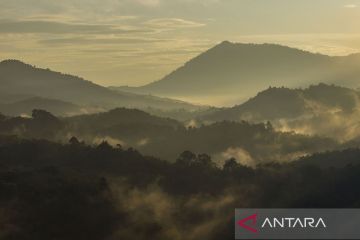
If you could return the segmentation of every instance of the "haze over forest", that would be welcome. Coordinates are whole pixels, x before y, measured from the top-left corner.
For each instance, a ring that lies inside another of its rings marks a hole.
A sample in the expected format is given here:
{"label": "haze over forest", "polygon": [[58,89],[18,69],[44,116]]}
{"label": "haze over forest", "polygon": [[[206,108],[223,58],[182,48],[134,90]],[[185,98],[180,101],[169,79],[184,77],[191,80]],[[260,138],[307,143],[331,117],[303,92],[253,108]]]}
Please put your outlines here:
{"label": "haze over forest", "polygon": [[[343,189],[343,184],[355,187],[359,182],[358,176],[360,136],[360,93],[357,88],[358,67],[358,55],[343,57],[330,57],[272,44],[260,45],[223,42],[188,63],[160,81],[140,88],[116,87],[106,88],[76,76],[39,68],[17,60],[0,61],[0,151],[2,170],[0,174],[0,190],[6,193],[2,200],[1,238],[47,239],[54,235],[64,239],[86,238],[91,239],[147,239],[149,235],[154,239],[206,239],[231,238],[233,232],[230,214],[236,207],[358,207],[359,194],[351,190],[343,193],[344,201],[329,201]],[[260,90],[247,100],[230,107],[219,107],[195,104],[169,98],[183,91],[190,96],[210,96],[216,100],[216,93],[221,94],[224,89],[229,92],[227,100],[233,99],[231,93],[240,97]],[[335,175],[340,179],[347,175],[346,181],[334,180],[340,189],[330,187],[329,180]],[[286,183],[282,191],[273,190],[279,181],[284,185],[284,178]],[[48,201],[47,207],[34,205],[34,202]],[[145,209],[151,215],[144,219],[141,209]],[[190,76],[198,84],[192,84],[183,76]],[[316,188],[307,188],[314,178]],[[276,56],[274,60],[263,58],[269,54]],[[295,185],[300,194],[290,193]],[[272,87],[266,87],[266,75]],[[42,222],[42,231],[34,222]],[[274,80],[283,75],[283,82]],[[255,197],[259,191],[263,192],[262,197]],[[216,76],[221,76],[223,81],[216,81]],[[198,219],[194,220],[192,214],[198,214]],[[98,227],[99,221],[108,223]],[[20,198],[18,204],[9,204]],[[296,178],[307,179],[299,183]],[[292,77],[291,72],[297,72],[296,77]],[[261,66],[259,71],[253,66]],[[228,60],[216,60],[223,57]],[[309,80],[310,74],[315,80]],[[74,207],[75,211],[67,211]]]}
{"label": "haze over forest", "polygon": [[22,239],[27,240],[115,240],[119,239],[200,240],[234,239],[234,208],[358,208],[360,204],[360,53],[359,29],[360,15],[358,1],[322,0],[289,1],[285,0],[238,0],[109,0],[49,1],[27,0],[0,2],[0,240]]}

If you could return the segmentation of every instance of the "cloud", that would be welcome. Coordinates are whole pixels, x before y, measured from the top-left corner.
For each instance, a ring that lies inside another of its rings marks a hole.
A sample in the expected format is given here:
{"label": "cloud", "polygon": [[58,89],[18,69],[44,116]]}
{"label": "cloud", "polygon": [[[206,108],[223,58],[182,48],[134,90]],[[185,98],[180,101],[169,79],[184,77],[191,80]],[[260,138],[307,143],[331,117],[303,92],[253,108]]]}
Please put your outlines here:
{"label": "cloud", "polygon": [[143,43],[141,44],[150,43],[155,43],[167,41],[168,40],[163,39],[147,38],[96,38],[76,37],[72,37],[70,38],[58,38],[41,40],[37,41],[42,44],[49,45],[68,45],[79,44],[104,45],[111,44],[109,45],[124,44],[136,44]]}
{"label": "cloud", "polygon": [[355,4],[348,4],[343,6],[345,7],[343,8],[355,8],[359,7]]}
{"label": "cloud", "polygon": [[35,14],[37,15],[32,15],[23,17],[20,19],[16,19],[19,21],[45,21],[58,22],[69,23],[74,22],[79,20],[76,16],[72,16],[63,14]]}
{"label": "cloud", "polygon": [[122,182],[112,185],[113,195],[117,208],[125,212],[129,219],[129,223],[125,226],[119,226],[114,233],[111,239],[129,239],[129,235],[133,239],[143,240],[144,239],[149,239],[149,234],[151,234],[150,238],[180,240],[185,239],[189,240],[206,239],[212,239],[211,237],[221,229],[224,229],[231,220],[231,216],[228,209],[233,209],[237,199],[230,190],[226,190],[221,196],[210,196],[200,193],[193,196],[185,197],[174,197],[162,190],[162,188],[156,184],[151,184],[142,189],[135,188],[131,188]]}
{"label": "cloud", "polygon": [[231,158],[235,158],[239,163],[243,165],[248,166],[254,167],[256,164],[256,162],[252,157],[249,152],[244,149],[240,147],[231,147],[229,148],[221,154],[222,156],[222,160],[223,162]]}
{"label": "cloud", "polygon": [[159,18],[157,19],[152,19],[145,22],[144,24],[150,27],[151,27],[164,30],[168,30],[182,28],[189,28],[202,27],[206,25],[206,24],[196,22],[179,18]]}
{"label": "cloud", "polygon": [[16,21],[2,20],[0,23],[0,33],[38,33],[61,34],[75,33],[82,34],[119,34],[130,33],[149,32],[152,30],[146,29],[134,29],[124,27],[122,28],[119,26],[107,24],[77,24],[52,21]]}
{"label": "cloud", "polygon": [[136,0],[134,1],[142,5],[146,6],[155,7],[153,6],[158,6],[160,4],[160,0]]}
{"label": "cloud", "polygon": [[273,123],[278,130],[286,132],[295,132],[300,134],[311,135],[316,135],[324,137],[329,137],[336,140],[340,142],[346,142],[359,137],[360,128],[360,124],[358,120],[360,116],[360,112],[357,108],[357,110],[351,113],[337,112],[330,112],[320,111],[311,117],[306,117],[300,118],[293,120],[283,120]]}
{"label": "cloud", "polygon": [[131,15],[94,15],[90,17],[92,18],[82,16],[81,14],[82,13],[75,14],[71,14],[65,13],[67,14],[35,14],[27,16],[26,16],[16,19],[18,21],[36,21],[55,22],[66,23],[70,24],[79,23],[92,23],[96,22],[98,24],[104,24],[106,23],[111,24],[122,23],[126,22],[133,21],[139,18],[139,16]]}
{"label": "cloud", "polygon": [[185,127],[188,128],[195,128],[199,126],[199,123],[196,121],[198,120],[192,119],[191,120],[185,123]]}
{"label": "cloud", "polygon": [[145,146],[149,144],[150,140],[149,138],[142,138],[144,139],[140,139],[137,143],[137,146],[141,147]]}

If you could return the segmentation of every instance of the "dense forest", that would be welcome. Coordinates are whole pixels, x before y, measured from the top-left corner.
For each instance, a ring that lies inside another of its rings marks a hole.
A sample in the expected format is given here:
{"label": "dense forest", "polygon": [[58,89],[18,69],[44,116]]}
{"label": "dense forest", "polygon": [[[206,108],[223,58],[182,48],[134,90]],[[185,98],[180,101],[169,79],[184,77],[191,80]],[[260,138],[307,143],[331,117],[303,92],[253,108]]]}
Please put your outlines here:
{"label": "dense forest", "polygon": [[[356,149],[337,152],[329,152],[304,158],[296,162],[285,164],[272,163],[259,165],[255,168],[249,168],[238,163],[233,159],[228,159],[221,168],[213,164],[210,157],[205,154],[197,155],[189,151],[183,151],[173,163],[142,155],[132,148],[125,149],[120,146],[113,147],[104,141],[96,146],[90,146],[80,142],[75,138],[71,138],[68,144],[60,144],[42,140],[25,140],[14,137],[0,137],[0,238],[5,240],[10,239],[46,240],[51,239],[95,239],[233,239],[233,209],[241,207],[291,207],[295,208],[328,207],[360,207],[360,192],[358,186],[360,182],[360,151]],[[325,159],[333,159],[324,166],[320,163]],[[340,164],[344,159],[352,160],[345,164]]]}
{"label": "dense forest", "polygon": [[[136,109],[117,108],[108,112],[70,117],[57,117],[44,110],[34,110],[31,117],[11,117],[0,114],[0,239],[37,239],[70,239],[110,239],[233,239],[233,209],[238,208],[305,208],[360,207],[360,192],[357,187],[360,182],[360,152],[356,138],[346,143],[340,143],[332,139],[277,131],[270,122],[258,123],[224,121],[202,126],[187,126],[173,119],[158,117]],[[215,153],[223,151],[221,155]]]}
{"label": "dense forest", "polygon": [[97,144],[105,140],[113,146],[119,145],[136,148],[144,154],[162,158],[173,162],[179,154],[185,150],[189,150],[198,153],[206,153],[212,156],[215,162],[222,165],[226,158],[232,157],[236,158],[244,164],[250,166],[260,163],[276,161],[291,161],[298,157],[305,156],[312,153],[344,148],[345,145],[329,138],[297,134],[293,132],[280,132],[275,130],[270,122],[253,124],[245,121],[238,122],[224,121],[198,127],[186,126],[182,123],[172,119],[157,117],[136,109],[127,109],[121,108],[102,113],[63,118],[59,118],[44,110],[34,110],[31,117],[7,117],[3,116],[0,120],[0,133],[10,135],[16,135],[26,138],[45,139],[65,143],[73,136],[89,144]]}

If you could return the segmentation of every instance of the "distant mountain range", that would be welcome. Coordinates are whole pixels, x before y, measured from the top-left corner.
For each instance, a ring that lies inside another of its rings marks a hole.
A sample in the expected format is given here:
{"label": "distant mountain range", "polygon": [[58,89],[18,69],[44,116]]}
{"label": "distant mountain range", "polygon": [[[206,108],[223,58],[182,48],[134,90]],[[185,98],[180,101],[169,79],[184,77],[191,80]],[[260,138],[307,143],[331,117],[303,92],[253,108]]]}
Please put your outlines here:
{"label": "distant mountain range", "polygon": [[174,97],[181,99],[192,99],[216,105],[234,103],[243,100],[270,86],[303,87],[322,82],[351,87],[359,87],[360,71],[360,53],[342,57],[334,57],[312,53],[288,47],[271,44],[248,44],[232,43],[225,41],[196,57],[162,79],[144,86],[135,88],[123,87],[118,89],[139,93],[153,94],[161,96]]}
{"label": "distant mountain range", "polygon": [[33,97],[10,103],[6,103],[0,104],[0,112],[6,115],[13,116],[26,115],[31,116],[32,110],[37,109],[45,109],[49,111],[58,116],[73,115],[84,113],[84,111],[81,107],[71,103],[59,100],[49,99],[38,97]]}
{"label": "distant mountain range", "polygon": [[[116,91],[109,90],[109,89],[85,80],[79,77],[52,71],[48,69],[41,69],[25,63],[15,60],[5,60],[0,63],[0,93],[7,93],[2,97],[0,97],[0,103],[7,104],[12,104],[14,113],[19,113],[22,109],[24,105],[40,106],[45,106],[49,109],[56,110],[60,103],[55,101],[61,101],[64,107],[64,102],[74,104],[72,107],[68,106],[70,111],[76,110],[75,104],[86,108],[107,110],[118,107],[145,108],[149,107],[163,109],[187,109],[189,110],[201,108],[181,101],[145,95],[135,94],[126,92]],[[22,105],[19,111],[15,109],[19,104]],[[33,97],[36,97],[36,105]]]}

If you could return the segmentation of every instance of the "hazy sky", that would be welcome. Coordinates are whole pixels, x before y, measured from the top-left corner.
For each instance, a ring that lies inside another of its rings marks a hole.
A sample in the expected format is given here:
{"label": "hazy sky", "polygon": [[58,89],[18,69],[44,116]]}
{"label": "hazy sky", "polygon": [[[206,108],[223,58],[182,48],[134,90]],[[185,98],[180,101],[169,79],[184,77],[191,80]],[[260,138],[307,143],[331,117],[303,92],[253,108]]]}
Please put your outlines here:
{"label": "hazy sky", "polygon": [[103,85],[128,85],[137,86],[159,79],[199,53],[224,40],[239,42],[273,42],[333,55],[342,55],[354,52],[360,52],[360,0],[0,0],[0,47],[1,59],[14,58],[42,67],[78,75]]}

